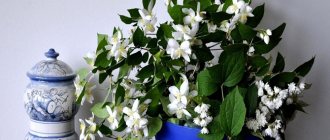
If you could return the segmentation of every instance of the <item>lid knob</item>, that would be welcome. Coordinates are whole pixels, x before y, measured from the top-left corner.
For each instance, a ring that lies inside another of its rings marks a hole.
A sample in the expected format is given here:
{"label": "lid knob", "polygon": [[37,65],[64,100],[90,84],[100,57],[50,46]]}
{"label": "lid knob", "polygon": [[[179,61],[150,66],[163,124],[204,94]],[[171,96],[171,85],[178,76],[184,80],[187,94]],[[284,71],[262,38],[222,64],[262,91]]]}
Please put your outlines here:
{"label": "lid knob", "polygon": [[50,50],[49,48],[49,51],[45,53],[45,56],[48,58],[55,59],[59,56],[59,52],[58,54],[52,47]]}

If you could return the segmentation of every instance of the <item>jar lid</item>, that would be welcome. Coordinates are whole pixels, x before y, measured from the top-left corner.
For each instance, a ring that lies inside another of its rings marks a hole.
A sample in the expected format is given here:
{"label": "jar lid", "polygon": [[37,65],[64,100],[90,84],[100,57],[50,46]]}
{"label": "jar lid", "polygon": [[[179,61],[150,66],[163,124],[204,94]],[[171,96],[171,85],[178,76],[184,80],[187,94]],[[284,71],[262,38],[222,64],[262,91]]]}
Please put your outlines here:
{"label": "jar lid", "polygon": [[45,60],[43,60],[38,63],[34,66],[33,66],[31,70],[27,72],[27,76],[32,80],[43,81],[50,81],[54,82],[59,81],[67,81],[72,80],[74,79],[76,75],[70,67],[65,63],[63,61],[57,60],[57,57],[60,55],[55,50],[51,48],[49,51],[45,53],[45,56],[48,58]]}

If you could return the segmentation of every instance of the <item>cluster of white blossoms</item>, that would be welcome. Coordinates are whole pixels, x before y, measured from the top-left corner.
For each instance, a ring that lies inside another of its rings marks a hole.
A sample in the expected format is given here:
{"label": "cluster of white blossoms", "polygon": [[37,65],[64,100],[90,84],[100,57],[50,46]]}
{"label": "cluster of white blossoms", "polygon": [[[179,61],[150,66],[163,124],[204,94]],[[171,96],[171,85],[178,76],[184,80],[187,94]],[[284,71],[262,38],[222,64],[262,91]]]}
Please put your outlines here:
{"label": "cluster of white blossoms", "polygon": [[200,116],[195,117],[193,121],[195,124],[201,127],[202,127],[201,132],[203,134],[208,134],[209,132],[209,131],[206,126],[213,120],[213,117],[211,116],[209,116],[209,112],[208,111],[210,106],[209,104],[205,104],[203,103],[199,105],[194,108],[194,111]]}
{"label": "cluster of white blossoms", "polygon": [[152,12],[154,4],[154,1],[152,0],[150,0],[150,4],[149,2],[148,7],[147,9],[141,9],[138,11],[141,17],[142,18],[138,20],[138,26],[144,30],[146,32],[144,33],[150,32],[154,32],[155,30],[155,25],[157,21],[157,18]]}
{"label": "cluster of white blossoms", "polygon": [[[236,24],[238,21],[244,24],[247,22],[247,18],[250,17],[254,17],[254,15],[252,13],[252,8],[248,5],[250,4],[246,3],[242,0],[233,0],[233,4],[229,6],[226,10],[226,13],[231,14],[235,14],[232,19],[222,21],[219,29],[229,34],[230,34],[231,31],[236,28]],[[216,2],[220,5],[218,11],[222,11],[224,4],[221,4],[221,2]],[[209,31],[213,31],[215,27],[210,24],[209,27]]]}
{"label": "cluster of white blossoms", "polygon": [[262,39],[263,39],[263,41],[267,44],[269,44],[270,38],[271,34],[272,36],[272,31],[269,29],[265,30],[260,30],[258,34],[258,37]]}
{"label": "cluster of white blossoms", "polygon": [[178,119],[180,119],[184,117],[184,115],[188,117],[191,117],[191,115],[186,109],[190,99],[195,96],[197,95],[197,91],[193,90],[194,91],[189,92],[189,83],[187,77],[183,74],[179,74],[182,76],[183,82],[180,87],[180,89],[179,89],[175,86],[173,86],[169,87],[169,92],[170,92],[169,96],[170,104],[166,107],[169,109],[169,113],[171,114],[175,114]]}
{"label": "cluster of white blossoms", "polygon": [[204,13],[200,11],[200,3],[198,3],[196,13],[193,9],[189,8],[183,8],[182,11],[186,15],[183,20],[184,21],[184,25],[180,25],[180,24],[177,25],[173,24],[172,27],[176,31],[172,33],[173,38],[168,39],[168,44],[166,49],[166,53],[170,55],[172,59],[177,59],[182,57],[188,62],[190,62],[190,57],[192,53],[191,46],[192,45],[196,42],[198,42],[195,38],[197,32],[199,28],[199,24],[203,19],[202,14]]}
{"label": "cluster of white blossoms", "polygon": [[119,125],[118,117],[116,108],[112,109],[111,108],[110,106],[106,106],[107,111],[109,115],[108,119],[107,117],[107,121],[108,121],[110,125],[110,129],[113,130],[117,129]]}
{"label": "cluster of white blossoms", "polygon": [[[74,85],[76,89],[75,95],[77,100],[78,99],[80,99],[78,98],[82,95],[80,94],[84,94],[81,100],[80,104],[83,105],[86,100],[90,103],[93,103],[94,99],[92,91],[96,88],[96,85],[91,82],[90,81],[89,79],[88,82],[87,82],[82,79],[81,79],[79,75],[77,75],[74,81]],[[93,77],[89,78],[91,79]]]}
{"label": "cluster of white blossoms", "polygon": [[125,98],[128,99],[141,97],[146,95],[146,93],[140,91],[136,88],[137,84],[136,86],[136,81],[135,81],[132,79],[124,79],[120,85],[125,89]]}
{"label": "cluster of white blossoms", "polygon": [[276,119],[274,122],[269,122],[270,118],[266,116],[274,116],[275,111],[279,109],[283,104],[284,100],[288,104],[292,104],[293,102],[292,97],[295,96],[299,95],[305,88],[305,83],[300,83],[297,87],[295,83],[292,83],[288,84],[288,89],[281,89],[275,86],[273,88],[267,83],[262,82],[264,81],[258,81],[257,80],[256,85],[258,89],[258,97],[262,99],[257,110],[256,108],[256,114],[255,118],[251,119],[249,119],[246,123],[247,127],[255,132],[259,131],[262,132],[262,135],[271,137],[277,139],[275,140],[280,140],[281,138],[279,133],[282,127],[281,122],[282,124],[281,120]]}
{"label": "cluster of white blossoms", "polygon": [[[79,140],[95,140],[95,133],[99,133],[97,134],[101,137],[103,137],[102,133],[100,131],[96,131],[97,129],[97,125],[94,121],[94,115],[93,113],[91,118],[90,116],[90,118],[85,120],[79,119],[80,125],[81,135],[80,133]],[[88,125],[89,123],[89,126],[87,127],[85,122],[86,121]]]}
{"label": "cluster of white blossoms", "polygon": [[147,137],[148,135],[148,127],[147,129],[148,120],[145,118],[143,117],[146,115],[146,111],[141,111],[139,106],[140,102],[138,99],[135,99],[133,104],[132,107],[133,108],[124,107],[123,110],[124,115],[125,113],[124,119],[127,126],[126,131],[127,133],[131,133],[135,135],[136,136],[141,136],[141,135],[140,131],[142,130],[144,135],[142,136]]}
{"label": "cluster of white blossoms", "polygon": [[106,47],[105,45],[106,50],[110,50],[109,51],[107,55],[107,59],[110,60],[111,57],[114,57],[117,62],[120,60],[121,60],[122,57],[127,58],[127,52],[129,43],[130,45],[130,41],[131,40],[122,38],[123,35],[121,30],[119,29],[117,29],[115,33],[111,38],[109,43]]}

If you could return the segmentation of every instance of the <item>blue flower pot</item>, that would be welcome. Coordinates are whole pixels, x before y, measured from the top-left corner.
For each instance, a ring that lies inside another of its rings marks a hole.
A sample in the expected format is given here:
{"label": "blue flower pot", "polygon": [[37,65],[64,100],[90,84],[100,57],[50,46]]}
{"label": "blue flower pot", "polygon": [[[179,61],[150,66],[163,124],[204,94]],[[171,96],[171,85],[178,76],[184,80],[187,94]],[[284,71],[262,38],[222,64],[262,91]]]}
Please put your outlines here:
{"label": "blue flower pot", "polygon": [[163,125],[162,129],[158,132],[156,136],[156,140],[184,140],[182,139],[189,140],[202,140],[202,139],[198,137],[199,132],[200,134],[200,129],[198,128],[194,128],[183,126],[182,126],[168,122],[165,122]]}
{"label": "blue flower pot", "polygon": [[[193,128],[184,126],[182,126],[168,122],[165,122],[163,125],[162,129],[158,132],[156,136],[156,140],[195,140],[203,140],[197,136],[199,135],[201,129],[197,128]],[[251,135],[249,135],[245,137],[245,140],[258,140],[260,139],[256,137]],[[227,140],[225,137],[224,140]]]}

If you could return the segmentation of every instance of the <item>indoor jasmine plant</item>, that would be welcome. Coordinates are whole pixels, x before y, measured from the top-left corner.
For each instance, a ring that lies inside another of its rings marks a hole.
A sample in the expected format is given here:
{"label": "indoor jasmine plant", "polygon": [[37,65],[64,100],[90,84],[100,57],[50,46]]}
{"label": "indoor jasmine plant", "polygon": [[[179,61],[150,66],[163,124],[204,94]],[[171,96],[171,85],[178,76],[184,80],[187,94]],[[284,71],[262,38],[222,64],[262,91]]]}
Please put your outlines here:
{"label": "indoor jasmine plant", "polygon": [[[244,139],[244,135],[253,135],[262,139],[283,139],[285,129],[289,121],[292,120],[296,111],[302,111],[307,104],[301,100],[302,92],[311,86],[303,82],[303,78],[310,70],[314,61],[314,57],[291,71],[284,71],[285,62],[283,57],[279,52],[274,61],[269,54],[281,40],[281,36],[285,27],[284,23],[274,29],[263,28],[258,26],[264,14],[264,5],[257,6],[253,9],[250,5],[252,0],[185,0],[181,1],[173,0],[164,0],[171,20],[163,23],[157,23],[157,16],[152,12],[157,0],[142,0],[143,8],[128,9],[129,16],[120,15],[121,20],[132,27],[129,35],[125,35],[120,28],[114,28],[112,35],[98,34],[98,45],[95,53],[90,53],[84,58],[91,68],[81,70],[75,82],[77,90],[77,103],[82,105],[86,100],[93,104],[91,111],[93,115],[87,119],[80,119],[81,127],[80,139],[95,139],[95,136],[123,139],[152,139],[162,129],[162,124],[166,121],[190,127],[200,128],[199,137],[205,139]],[[95,78],[100,82],[107,84],[104,101],[93,102],[93,89],[95,85],[90,81]]]}

